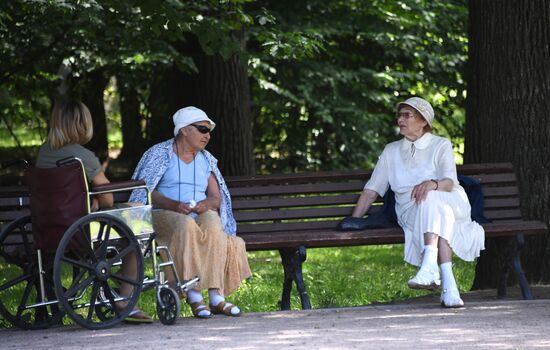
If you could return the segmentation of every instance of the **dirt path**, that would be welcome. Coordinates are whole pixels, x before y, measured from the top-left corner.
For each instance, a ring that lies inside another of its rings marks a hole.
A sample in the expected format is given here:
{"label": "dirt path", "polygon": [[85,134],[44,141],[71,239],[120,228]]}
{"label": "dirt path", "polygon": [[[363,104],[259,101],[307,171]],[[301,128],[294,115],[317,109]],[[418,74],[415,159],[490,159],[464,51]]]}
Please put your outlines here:
{"label": "dirt path", "polygon": [[495,300],[494,291],[465,294],[466,307],[462,309],[442,309],[437,304],[435,295],[409,300],[402,303],[349,308],[247,314],[239,318],[218,316],[210,320],[200,320],[192,318],[182,318],[173,326],[164,326],[157,322],[152,325],[121,325],[108,330],[91,331],[76,327],[64,327],[39,331],[0,330],[0,349],[75,349],[80,348],[125,349],[345,349],[367,348],[371,349],[422,348],[459,348],[508,349],[550,347],[550,298],[541,299],[541,293],[547,296],[550,287],[534,289],[536,300],[524,301],[516,298],[505,300]]}

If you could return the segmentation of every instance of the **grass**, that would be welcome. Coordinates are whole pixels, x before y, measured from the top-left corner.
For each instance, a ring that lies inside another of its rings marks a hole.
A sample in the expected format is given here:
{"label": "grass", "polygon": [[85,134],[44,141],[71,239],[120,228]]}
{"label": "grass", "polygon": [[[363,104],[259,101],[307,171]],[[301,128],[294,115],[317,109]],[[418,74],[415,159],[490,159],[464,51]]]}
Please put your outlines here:
{"label": "grass", "polygon": [[[303,271],[304,278],[313,308],[346,307],[367,305],[373,303],[396,301],[424,295],[431,292],[408,289],[406,281],[415,274],[416,268],[403,262],[403,245],[374,246],[310,249]],[[279,303],[282,285],[283,273],[279,255],[277,251],[248,252],[253,276],[242,284],[240,289],[227,299],[238,305],[246,312],[262,312],[279,310]],[[462,292],[470,290],[475,272],[475,264],[461,261],[457,259],[454,263],[455,276]],[[143,292],[138,305],[146,312],[156,318],[155,291]],[[291,300],[291,309],[296,310],[300,309],[300,301],[294,285]],[[182,302],[182,316],[187,317],[192,315],[189,306]],[[16,302],[7,300],[4,293],[2,303]],[[0,318],[0,325],[7,326]],[[64,323],[71,323],[66,317]],[[146,266],[150,266],[150,262],[146,260]],[[151,275],[149,268],[145,273]]]}
{"label": "grass", "polygon": [[[310,249],[303,270],[304,280],[313,308],[349,307],[367,305],[373,303],[396,301],[424,295],[431,292],[408,289],[406,282],[416,273],[416,268],[404,262],[402,258],[403,245],[384,245],[382,246],[372,246],[337,248]],[[281,260],[277,251],[248,252],[248,254],[253,276],[242,285],[228,300],[238,305],[246,312],[262,312],[279,310],[279,302],[281,297],[283,274]],[[475,272],[475,263],[468,263],[455,259],[454,264],[455,276],[462,292],[470,290]],[[153,292],[146,292],[141,296],[140,306],[151,315],[155,315]],[[302,307],[294,284],[291,299],[291,309],[298,310]],[[182,316],[191,316],[189,307],[182,302]]]}

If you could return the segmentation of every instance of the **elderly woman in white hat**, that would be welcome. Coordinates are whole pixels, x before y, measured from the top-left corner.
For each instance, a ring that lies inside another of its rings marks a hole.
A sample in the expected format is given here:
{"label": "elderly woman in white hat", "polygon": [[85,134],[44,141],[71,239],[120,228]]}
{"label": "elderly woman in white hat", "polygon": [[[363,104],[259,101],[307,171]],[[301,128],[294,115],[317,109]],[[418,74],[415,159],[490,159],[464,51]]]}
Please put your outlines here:
{"label": "elderly woman in white hat", "polygon": [[465,261],[473,261],[484,248],[484,229],[470,218],[471,207],[464,189],[459,185],[452,146],[449,140],[431,134],[434,112],[430,103],[420,97],[412,97],[397,105],[397,121],[402,139],[386,145],[369,180],[366,184],[353,212],[352,217],[362,217],[379,195],[383,196],[390,187],[395,194],[398,223],[403,228],[405,235],[404,261],[420,267],[415,277],[407,281],[410,288],[436,290],[442,283],[441,302],[442,307],[463,307],[464,303],[460,296],[452,270],[452,252]]}
{"label": "elderly woman in white hat", "polygon": [[[194,107],[186,107],[177,111],[173,116],[174,128],[174,138],[158,144],[146,151],[138,164],[132,178],[145,181],[151,193],[153,207],[160,210],[153,210],[153,223],[159,244],[167,245],[175,261],[180,280],[188,280],[195,276],[200,276],[200,281],[197,288],[187,293],[187,300],[195,317],[208,318],[215,314],[223,314],[229,316],[239,316],[242,312],[237,306],[225,301],[225,297],[237,289],[242,281],[251,275],[247,259],[244,241],[236,235],[236,223],[231,212],[231,199],[223,178],[217,166],[217,160],[204,149],[208,143],[215,124],[202,110]],[[129,201],[146,203],[145,191],[135,190]],[[205,304],[201,290],[208,289],[209,307]],[[174,280],[173,276],[168,276],[169,280]]]}

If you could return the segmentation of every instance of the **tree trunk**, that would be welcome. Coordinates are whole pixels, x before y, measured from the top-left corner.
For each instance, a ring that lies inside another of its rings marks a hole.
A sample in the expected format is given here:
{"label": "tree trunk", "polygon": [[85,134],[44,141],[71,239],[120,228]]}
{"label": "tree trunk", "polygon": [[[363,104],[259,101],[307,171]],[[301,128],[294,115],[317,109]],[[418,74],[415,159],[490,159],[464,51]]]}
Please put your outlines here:
{"label": "tree trunk", "polygon": [[130,161],[135,166],[146,148],[142,127],[143,118],[140,112],[140,102],[138,97],[138,93],[136,89],[129,80],[127,80],[122,76],[117,76],[117,85],[120,96],[121,127],[123,147],[118,159]]}
{"label": "tree trunk", "polygon": [[[226,60],[218,54],[208,56],[200,47],[196,39],[191,37],[178,50],[184,54],[192,56],[199,73],[186,75],[184,83],[182,87],[186,105],[193,105],[203,110],[217,124],[207,148],[219,161],[218,165],[223,174],[227,176],[236,175],[251,175],[255,174],[252,139],[252,125],[253,121],[250,104],[250,88],[247,68],[238,55],[234,55]],[[244,38],[241,42],[244,50]]]}
{"label": "tree trunk", "polygon": [[[550,113],[550,25],[550,0],[517,1],[513,0],[489,0],[479,1],[471,0],[469,4],[470,16],[468,92],[465,144],[465,162],[512,162],[516,170],[520,189],[523,219],[537,219],[549,223],[550,177]],[[530,281],[550,281],[549,257],[550,249],[548,237],[529,239],[522,255],[527,276]],[[501,257],[496,256],[494,247],[497,242],[486,242],[487,249],[478,262],[474,288],[496,287],[497,268],[496,263]]]}
{"label": "tree trunk", "polygon": [[149,98],[149,110],[151,115],[147,125],[147,134],[148,146],[158,143],[174,136],[173,131],[174,125],[172,119],[173,114],[179,109],[185,106],[184,79],[184,74],[174,66],[159,68],[155,74],[150,87],[151,92]]}
{"label": "tree trunk", "polygon": [[250,106],[249,83],[246,67],[240,61],[239,57],[233,56],[226,61],[219,55],[209,56],[205,55],[196,60],[199,71],[195,87],[197,92],[194,103],[205,111],[217,123],[216,128],[212,135],[210,147],[211,152],[218,158],[220,170],[226,175],[254,175],[254,166],[252,140],[252,120]]}
{"label": "tree trunk", "polygon": [[171,117],[177,110],[186,106],[194,106],[203,110],[217,124],[207,148],[218,160],[218,165],[223,174],[227,176],[236,175],[251,175],[255,174],[252,140],[252,119],[250,105],[250,90],[246,66],[241,61],[237,54],[225,60],[219,54],[208,55],[203,51],[195,37],[189,36],[185,42],[181,42],[176,45],[177,50],[183,55],[192,57],[197,68],[197,73],[183,73],[173,66],[158,73],[156,81],[152,84],[149,105],[151,116],[150,136],[153,143],[160,141],[173,136],[173,124]]}
{"label": "tree trunk", "polygon": [[88,106],[92,116],[94,133],[93,137],[86,147],[93,151],[102,163],[108,160],[108,147],[107,128],[106,115],[104,105],[104,91],[108,83],[109,79],[101,68],[87,74],[82,81],[80,87],[82,98],[82,102]]}

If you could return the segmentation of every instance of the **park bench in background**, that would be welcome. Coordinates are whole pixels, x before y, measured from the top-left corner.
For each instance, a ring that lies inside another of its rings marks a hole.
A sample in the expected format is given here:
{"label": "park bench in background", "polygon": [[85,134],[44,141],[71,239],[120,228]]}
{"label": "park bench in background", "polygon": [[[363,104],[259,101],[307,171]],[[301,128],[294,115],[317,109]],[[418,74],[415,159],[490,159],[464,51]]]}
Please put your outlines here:
{"label": "park bench in background", "polygon": [[[403,231],[398,227],[352,231],[339,231],[334,228],[343,217],[350,215],[358,197],[370,175],[371,171],[334,171],[296,174],[225,178],[233,199],[233,208],[238,225],[238,235],[244,239],[249,251],[264,250],[279,250],[284,270],[284,277],[281,304],[283,310],[290,308],[290,295],[293,280],[300,294],[302,308],[309,309],[311,305],[302,276],[302,264],[306,261],[306,248],[391,244],[404,243]],[[475,164],[459,166],[457,171],[482,183],[486,218],[493,222],[483,224],[487,238],[506,237],[521,241],[524,235],[543,234],[548,231],[544,222],[523,220],[520,209],[519,192],[512,164]],[[0,225],[4,225],[18,217],[28,214],[28,194],[24,187],[0,187]],[[506,277],[510,267],[515,271],[525,299],[532,299],[531,293],[520,264],[519,249],[506,249],[514,255],[506,259],[507,264],[502,269],[498,292],[501,297],[506,293]],[[126,201],[128,194],[116,194],[116,201]],[[371,208],[370,215],[381,208],[381,201]]]}

